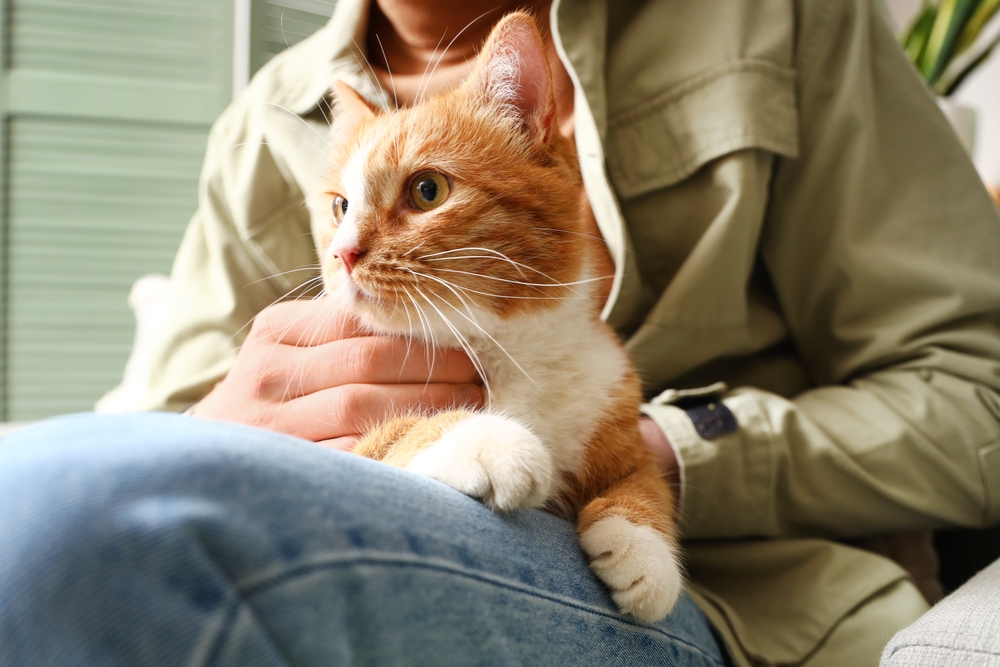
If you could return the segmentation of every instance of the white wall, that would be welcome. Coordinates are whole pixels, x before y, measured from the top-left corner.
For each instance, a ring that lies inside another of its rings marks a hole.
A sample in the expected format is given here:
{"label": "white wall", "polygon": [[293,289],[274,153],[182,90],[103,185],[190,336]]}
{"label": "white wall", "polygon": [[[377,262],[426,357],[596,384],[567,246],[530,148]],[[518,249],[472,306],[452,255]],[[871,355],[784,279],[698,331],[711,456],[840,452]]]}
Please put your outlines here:
{"label": "white wall", "polygon": [[[956,101],[975,108],[978,114],[978,127],[974,159],[983,177],[987,182],[1000,186],[1000,49],[972,75],[963,84],[954,96]],[[903,26],[908,24],[915,11],[921,6],[921,0],[885,0],[898,25]]]}

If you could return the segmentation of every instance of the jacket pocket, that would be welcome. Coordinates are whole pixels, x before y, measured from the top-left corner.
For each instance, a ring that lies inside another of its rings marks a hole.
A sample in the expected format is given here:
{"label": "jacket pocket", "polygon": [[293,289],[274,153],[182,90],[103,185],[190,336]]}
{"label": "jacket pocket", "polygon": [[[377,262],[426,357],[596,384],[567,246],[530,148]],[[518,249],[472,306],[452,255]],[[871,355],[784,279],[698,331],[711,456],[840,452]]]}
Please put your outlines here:
{"label": "jacket pocket", "polygon": [[702,165],[725,154],[748,148],[759,148],[789,157],[798,156],[798,127],[794,70],[765,61],[743,60],[715,66],[630,108],[620,111],[608,119],[608,173],[619,196],[625,199],[676,183],[691,175]]}
{"label": "jacket pocket", "polygon": [[[878,555],[833,542],[815,539],[783,539],[687,544],[692,596],[719,631],[738,664],[796,665],[802,662],[823,642],[846,617],[858,610],[875,596],[909,577],[896,563]],[[898,627],[873,627],[871,632],[891,635]],[[884,619],[883,625],[890,626],[895,619]]]}

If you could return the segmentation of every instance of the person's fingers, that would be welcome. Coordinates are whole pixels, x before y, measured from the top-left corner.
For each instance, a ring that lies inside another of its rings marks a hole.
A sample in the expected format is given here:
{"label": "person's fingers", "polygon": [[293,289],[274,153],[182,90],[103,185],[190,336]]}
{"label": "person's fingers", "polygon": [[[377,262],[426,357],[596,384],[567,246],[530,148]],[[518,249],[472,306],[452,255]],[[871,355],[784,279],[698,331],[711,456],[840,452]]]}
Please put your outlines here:
{"label": "person's fingers", "polygon": [[342,437],[319,441],[317,444],[330,448],[348,452],[352,451],[360,441],[360,437],[354,436],[345,436]]}
{"label": "person's fingers", "polygon": [[317,392],[331,387],[354,384],[376,384],[475,383],[480,381],[476,368],[464,351],[452,349],[432,349],[422,344],[396,337],[368,336],[335,341],[317,347],[296,347],[282,346],[274,352],[272,359],[273,375],[268,381],[270,395],[290,399]]}
{"label": "person's fingers", "polygon": [[334,300],[325,298],[306,299],[277,303],[261,311],[255,318],[248,338],[298,347],[306,347],[320,345],[333,341],[352,337],[362,333],[361,325],[354,315],[338,306]]}
{"label": "person's fingers", "polygon": [[271,412],[270,417],[261,420],[260,426],[287,433],[317,442],[361,434],[375,424],[390,416],[417,411],[435,411],[464,406],[474,408],[484,405],[482,389],[474,384],[429,383],[431,384],[344,385],[308,394],[283,404]]}

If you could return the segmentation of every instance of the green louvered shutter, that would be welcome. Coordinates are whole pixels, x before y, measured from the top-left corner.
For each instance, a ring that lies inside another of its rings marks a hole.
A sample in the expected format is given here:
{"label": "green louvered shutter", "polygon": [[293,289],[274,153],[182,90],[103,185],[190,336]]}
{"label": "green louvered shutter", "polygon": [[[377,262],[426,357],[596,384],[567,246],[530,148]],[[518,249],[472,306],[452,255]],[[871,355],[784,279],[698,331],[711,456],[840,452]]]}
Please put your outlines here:
{"label": "green louvered shutter", "polygon": [[198,173],[210,124],[230,99],[232,87],[233,0],[9,0],[3,18],[4,76],[0,93],[4,163],[3,239],[3,333],[2,418],[16,422],[91,408],[96,399],[118,383],[132,341],[134,322],[126,301],[131,283],[145,272],[167,272],[185,226],[196,205]]}
{"label": "green louvered shutter", "polygon": [[275,55],[311,35],[326,23],[332,14],[335,4],[335,0],[253,0],[251,14],[251,36],[250,73],[255,72]]}

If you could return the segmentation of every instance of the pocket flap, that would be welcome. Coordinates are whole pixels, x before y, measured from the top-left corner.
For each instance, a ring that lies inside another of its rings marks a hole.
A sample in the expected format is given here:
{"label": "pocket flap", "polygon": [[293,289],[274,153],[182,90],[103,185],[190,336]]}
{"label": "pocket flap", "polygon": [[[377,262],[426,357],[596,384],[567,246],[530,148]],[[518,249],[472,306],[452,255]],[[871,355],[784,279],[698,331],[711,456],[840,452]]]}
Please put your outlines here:
{"label": "pocket flap", "polygon": [[759,148],[795,158],[798,153],[798,130],[794,70],[763,61],[737,61],[712,68],[610,118],[608,128],[608,170],[619,196],[627,198],[676,183],[692,174],[703,164],[731,152],[748,148]]}

